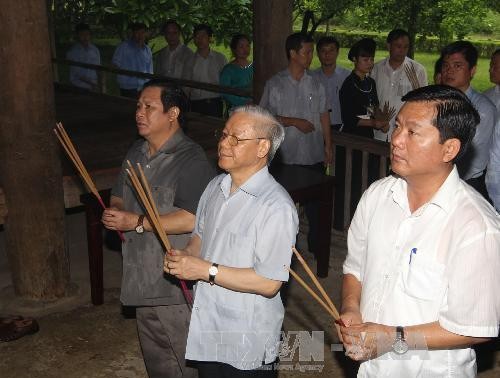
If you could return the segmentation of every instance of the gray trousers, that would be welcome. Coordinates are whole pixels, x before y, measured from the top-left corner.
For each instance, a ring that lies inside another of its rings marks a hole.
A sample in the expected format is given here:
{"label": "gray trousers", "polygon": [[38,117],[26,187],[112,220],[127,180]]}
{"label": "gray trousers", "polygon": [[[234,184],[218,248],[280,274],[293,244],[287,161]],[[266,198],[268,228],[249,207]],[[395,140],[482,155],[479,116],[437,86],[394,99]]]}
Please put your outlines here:
{"label": "gray trousers", "polygon": [[136,310],[136,315],[139,338],[144,360],[149,378],[198,378],[197,369],[186,366],[185,356],[187,337],[190,319],[191,314],[187,305],[183,305],[177,305],[146,307],[138,307]]}

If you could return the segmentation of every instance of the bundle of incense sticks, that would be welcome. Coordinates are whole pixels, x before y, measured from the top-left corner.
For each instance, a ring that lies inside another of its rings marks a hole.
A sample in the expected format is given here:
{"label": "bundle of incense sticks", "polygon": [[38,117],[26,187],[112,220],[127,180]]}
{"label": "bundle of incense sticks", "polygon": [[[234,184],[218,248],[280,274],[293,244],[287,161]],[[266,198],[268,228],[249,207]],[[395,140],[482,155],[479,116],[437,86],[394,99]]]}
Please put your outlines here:
{"label": "bundle of incense sticks", "polygon": [[[137,164],[137,169],[140,175],[140,179],[129,160],[127,160],[128,168],[126,169],[127,173],[143,207],[145,208],[147,216],[152,228],[159,238],[167,254],[172,248],[172,247],[165,230],[161,225],[160,216],[156,205],[153,199],[152,193],[146,177],[140,163]],[[179,280],[183,294],[188,305],[191,306],[193,302],[192,296],[191,295],[184,280]]]}
{"label": "bundle of incense sticks", "polygon": [[396,112],[396,111],[395,107],[391,107],[387,101],[382,105],[384,106],[380,107],[376,107],[375,112],[375,118],[384,121],[389,121],[395,116]]}
{"label": "bundle of incense sticks", "polygon": [[339,326],[344,325],[338,311],[330,298],[306,262],[298,251],[294,248],[292,248],[293,252],[316,287],[319,291],[324,300],[320,298],[320,296],[294,271],[290,268],[286,268],[290,273],[305,290],[330,314],[334,320],[336,329],[341,342],[342,342],[342,337],[340,333]]}
{"label": "bundle of incense sticks", "polygon": [[405,71],[406,75],[408,78],[412,87],[412,89],[416,89],[420,87],[420,86],[417,75],[414,65],[411,63],[409,64],[405,64]]}
{"label": "bundle of incense sticks", "polygon": [[[53,129],[59,141],[63,147],[66,153],[76,168],[85,184],[91,193],[95,196],[104,210],[106,207],[100,195],[87,170],[83,164],[71,140],[65,130],[61,122],[56,124],[56,128]],[[117,232],[123,243],[125,240],[123,233],[117,230]]]}

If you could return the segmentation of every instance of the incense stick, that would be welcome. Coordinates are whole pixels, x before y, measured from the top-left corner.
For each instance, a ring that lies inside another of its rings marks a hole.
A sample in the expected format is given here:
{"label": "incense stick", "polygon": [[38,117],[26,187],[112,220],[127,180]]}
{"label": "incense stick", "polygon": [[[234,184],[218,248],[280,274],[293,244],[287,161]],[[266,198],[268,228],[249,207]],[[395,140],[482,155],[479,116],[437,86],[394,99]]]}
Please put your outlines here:
{"label": "incense stick", "polygon": [[291,248],[306,272],[309,276],[321,294],[328,304],[334,315],[335,320],[338,320],[340,317],[339,313],[336,308],[332,301],[308,265],[296,248]]}
{"label": "incense stick", "polygon": [[[106,209],[104,202],[90,176],[88,172],[80,158],[71,140],[65,130],[62,124],[59,121],[54,129],[57,138],[68,156],[72,162],[79,173],[85,184],[89,190],[97,199],[103,209]],[[118,230],[116,230],[122,242],[126,241],[122,232]]]}
{"label": "incense stick", "polygon": [[[165,230],[162,226],[158,209],[154,201],[149,184],[140,164],[137,164],[137,168],[140,174],[141,179],[140,179],[131,163],[127,160],[128,167],[126,171],[130,178],[133,186],[143,206],[146,210],[147,216],[153,230],[159,238],[167,254],[172,248],[172,247]],[[191,294],[188,289],[185,280],[179,279],[182,291],[189,308],[192,305],[193,301]]]}
{"label": "incense stick", "polygon": [[405,64],[405,67],[404,67],[406,75],[408,78],[412,87],[412,89],[416,89],[420,87],[420,86],[416,72],[415,68],[412,62],[411,64]]}

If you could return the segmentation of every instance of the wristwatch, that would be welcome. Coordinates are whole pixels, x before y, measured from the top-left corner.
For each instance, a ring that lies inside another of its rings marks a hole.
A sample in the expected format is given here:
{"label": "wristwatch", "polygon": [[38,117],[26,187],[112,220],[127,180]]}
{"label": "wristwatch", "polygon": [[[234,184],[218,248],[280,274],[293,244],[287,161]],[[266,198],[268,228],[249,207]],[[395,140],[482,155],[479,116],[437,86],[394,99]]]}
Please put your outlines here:
{"label": "wristwatch", "polygon": [[138,234],[142,234],[144,232],[144,228],[143,223],[145,215],[140,215],[138,219],[137,224],[135,228],[135,230]]}
{"label": "wristwatch", "polygon": [[399,355],[401,355],[407,352],[409,348],[409,347],[405,339],[404,330],[405,329],[401,326],[397,326],[396,329],[396,338],[392,346],[392,348],[393,352]]}
{"label": "wristwatch", "polygon": [[210,285],[214,285],[215,283],[215,277],[218,273],[218,264],[216,263],[212,263],[211,267],[209,269],[209,281]]}

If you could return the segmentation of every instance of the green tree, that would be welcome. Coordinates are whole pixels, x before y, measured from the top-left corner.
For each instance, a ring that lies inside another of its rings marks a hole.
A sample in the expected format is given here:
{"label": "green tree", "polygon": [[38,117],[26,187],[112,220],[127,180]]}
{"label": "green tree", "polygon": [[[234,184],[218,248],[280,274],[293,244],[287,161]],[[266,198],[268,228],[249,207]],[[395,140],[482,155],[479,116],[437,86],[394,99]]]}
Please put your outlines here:
{"label": "green tree", "polygon": [[474,21],[481,18],[485,15],[491,0],[408,0],[404,1],[394,0],[363,0],[362,7],[358,9],[358,14],[364,25],[372,30],[388,30],[398,27],[408,30],[412,46],[414,46],[415,38],[417,33],[423,36],[430,35],[439,36],[444,44],[455,37],[462,40],[473,29]]}
{"label": "green tree", "polygon": [[346,10],[354,8],[359,2],[359,0],[338,0],[334,1],[330,0],[294,0],[294,8],[295,18],[302,16],[302,25],[301,32],[313,35],[317,29],[321,24],[326,23],[333,19],[341,16]]}

